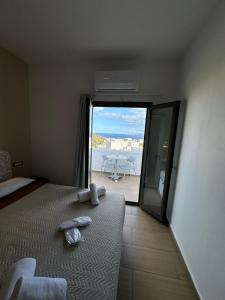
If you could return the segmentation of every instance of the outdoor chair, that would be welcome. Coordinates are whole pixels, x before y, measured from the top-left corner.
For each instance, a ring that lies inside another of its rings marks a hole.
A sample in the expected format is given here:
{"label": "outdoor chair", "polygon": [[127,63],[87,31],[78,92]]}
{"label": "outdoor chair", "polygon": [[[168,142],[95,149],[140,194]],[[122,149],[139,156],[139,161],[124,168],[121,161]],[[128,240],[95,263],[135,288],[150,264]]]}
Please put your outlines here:
{"label": "outdoor chair", "polygon": [[105,173],[107,171],[111,172],[113,174],[115,166],[115,164],[114,160],[107,158],[107,156],[108,155],[104,154],[103,153],[102,158],[101,173]]}
{"label": "outdoor chair", "polygon": [[119,173],[123,174],[124,177],[127,173],[131,176],[131,173],[133,170],[134,174],[135,175],[136,175],[135,160],[136,160],[135,157],[131,156],[129,157],[123,162],[119,163]]}

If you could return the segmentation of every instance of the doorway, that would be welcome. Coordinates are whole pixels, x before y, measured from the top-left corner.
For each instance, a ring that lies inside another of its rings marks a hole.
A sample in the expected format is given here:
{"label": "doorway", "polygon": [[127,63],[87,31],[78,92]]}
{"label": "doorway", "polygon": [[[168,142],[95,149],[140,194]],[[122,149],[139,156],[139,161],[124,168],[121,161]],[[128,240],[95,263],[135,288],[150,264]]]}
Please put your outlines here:
{"label": "doorway", "polygon": [[147,107],[150,103],[140,103],[96,102],[92,102],[91,125],[89,141],[89,155],[90,159],[89,174],[89,182],[93,182],[99,185],[104,185],[108,191],[116,191],[124,194],[127,203],[135,205],[139,205],[139,197],[144,141]]}
{"label": "doorway", "polygon": [[157,105],[153,105],[148,102],[98,102],[94,101],[90,106],[89,155],[89,162],[88,183],[93,182],[99,185],[104,185],[108,191],[115,191],[124,193],[127,204],[136,205],[140,205],[143,209],[162,222],[166,222],[166,208],[169,189],[170,185],[170,181],[179,109],[179,102],[173,102]]}

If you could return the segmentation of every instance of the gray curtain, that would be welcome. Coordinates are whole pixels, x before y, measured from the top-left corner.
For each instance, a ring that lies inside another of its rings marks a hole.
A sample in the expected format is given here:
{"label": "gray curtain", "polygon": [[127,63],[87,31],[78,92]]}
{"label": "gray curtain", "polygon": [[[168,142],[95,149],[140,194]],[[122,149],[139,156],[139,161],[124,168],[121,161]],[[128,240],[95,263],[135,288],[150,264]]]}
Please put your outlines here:
{"label": "gray curtain", "polygon": [[86,184],[86,172],[88,172],[88,158],[87,160],[88,155],[87,151],[88,147],[89,135],[88,136],[89,130],[89,111],[90,101],[91,97],[88,95],[81,95],[79,109],[79,116],[77,122],[77,135],[75,149],[75,170],[74,174],[75,176],[74,181],[74,185],[77,187],[84,188]]}

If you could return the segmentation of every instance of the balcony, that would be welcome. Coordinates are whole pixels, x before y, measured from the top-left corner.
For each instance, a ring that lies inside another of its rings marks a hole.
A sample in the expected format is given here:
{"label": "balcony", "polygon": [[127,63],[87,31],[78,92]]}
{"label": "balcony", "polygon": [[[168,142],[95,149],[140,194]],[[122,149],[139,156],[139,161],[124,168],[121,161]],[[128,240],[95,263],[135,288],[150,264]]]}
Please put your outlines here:
{"label": "balcony", "polygon": [[[142,151],[141,149],[129,150],[122,150],[100,149],[92,149],[92,163],[91,167],[92,171],[91,176],[91,181],[99,185],[104,185],[108,191],[115,191],[119,192],[124,193],[126,201],[134,202],[138,202],[139,191],[140,177],[141,171]],[[126,158],[133,158],[133,167],[131,171],[128,167],[122,169],[118,168],[117,172],[122,177],[116,181],[109,177],[115,170],[115,166],[116,162],[113,159],[111,164],[104,164],[104,156],[107,157],[113,156],[113,155],[123,159],[118,159],[118,167],[121,163],[124,166],[126,166]]]}
{"label": "balcony", "polygon": [[116,182],[109,178],[107,177],[111,174],[109,173],[102,173],[93,171],[92,174],[92,182],[96,183],[98,185],[103,185],[106,187],[107,191],[116,191],[124,194],[125,196],[125,201],[136,202],[137,204],[138,200],[139,188],[140,176],[127,176],[123,177],[118,181]]}

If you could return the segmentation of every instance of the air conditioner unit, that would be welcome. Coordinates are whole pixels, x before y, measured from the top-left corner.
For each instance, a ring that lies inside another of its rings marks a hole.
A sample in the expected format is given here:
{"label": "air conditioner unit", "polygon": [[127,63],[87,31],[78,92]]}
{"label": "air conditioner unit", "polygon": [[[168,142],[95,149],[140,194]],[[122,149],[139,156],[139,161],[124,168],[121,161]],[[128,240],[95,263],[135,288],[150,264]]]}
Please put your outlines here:
{"label": "air conditioner unit", "polygon": [[94,76],[95,84],[95,91],[99,92],[114,91],[138,91],[139,89],[139,73],[136,71],[97,71]]}

